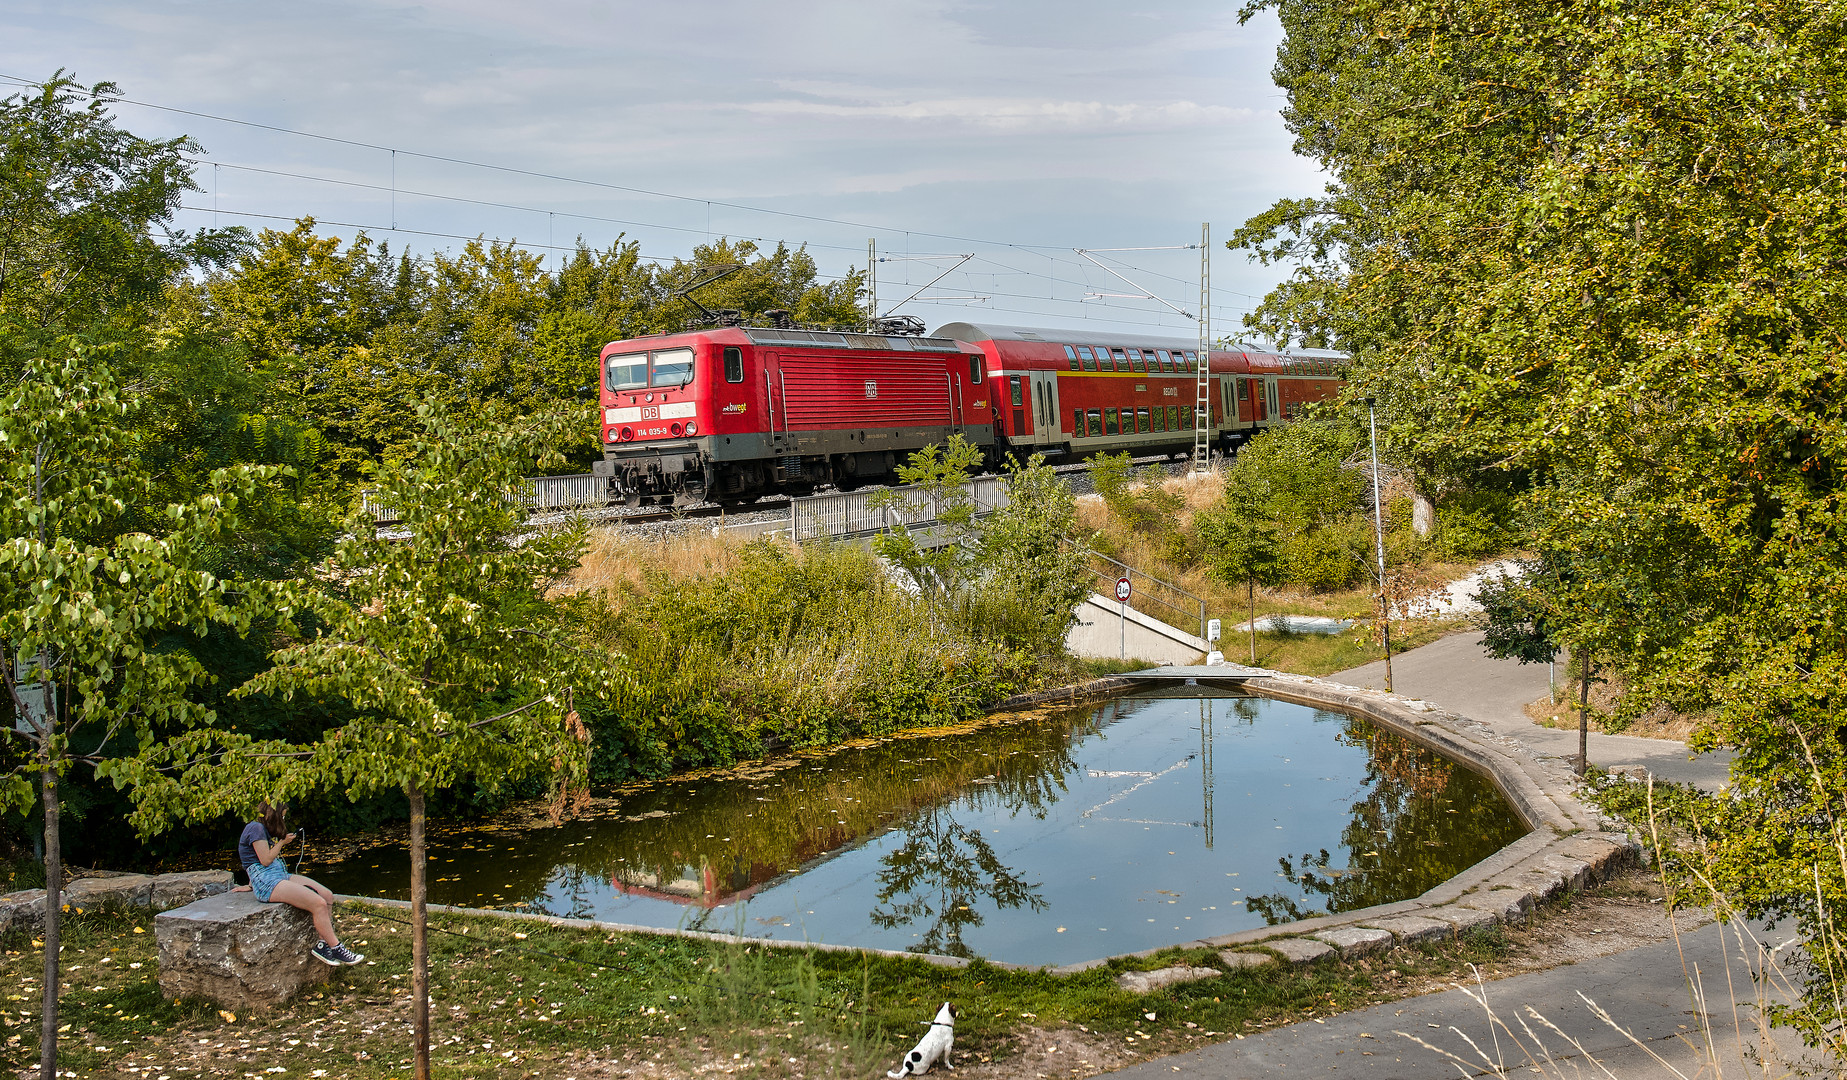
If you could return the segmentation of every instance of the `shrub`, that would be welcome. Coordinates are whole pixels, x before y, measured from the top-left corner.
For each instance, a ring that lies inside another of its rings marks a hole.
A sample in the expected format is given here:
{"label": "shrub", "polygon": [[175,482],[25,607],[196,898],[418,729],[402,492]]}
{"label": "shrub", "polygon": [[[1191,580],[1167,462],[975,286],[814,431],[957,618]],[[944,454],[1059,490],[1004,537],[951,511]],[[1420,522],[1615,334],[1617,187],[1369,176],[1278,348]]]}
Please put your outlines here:
{"label": "shrub", "polygon": [[1505,493],[1489,490],[1474,490],[1446,497],[1437,508],[1433,543],[1438,553],[1451,559],[1473,559],[1504,551],[1515,541],[1512,527],[1513,499]]}

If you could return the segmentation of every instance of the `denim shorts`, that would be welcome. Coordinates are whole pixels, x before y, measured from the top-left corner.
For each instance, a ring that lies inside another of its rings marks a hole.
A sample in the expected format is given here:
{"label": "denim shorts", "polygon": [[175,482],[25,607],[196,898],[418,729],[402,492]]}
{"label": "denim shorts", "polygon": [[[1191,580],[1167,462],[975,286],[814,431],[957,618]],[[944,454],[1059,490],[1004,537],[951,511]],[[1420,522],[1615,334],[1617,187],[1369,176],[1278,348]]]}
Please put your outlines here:
{"label": "denim shorts", "polygon": [[290,873],[282,861],[278,859],[266,866],[260,862],[252,862],[245,867],[255,898],[264,903],[271,902],[271,895],[275,886],[288,879]]}

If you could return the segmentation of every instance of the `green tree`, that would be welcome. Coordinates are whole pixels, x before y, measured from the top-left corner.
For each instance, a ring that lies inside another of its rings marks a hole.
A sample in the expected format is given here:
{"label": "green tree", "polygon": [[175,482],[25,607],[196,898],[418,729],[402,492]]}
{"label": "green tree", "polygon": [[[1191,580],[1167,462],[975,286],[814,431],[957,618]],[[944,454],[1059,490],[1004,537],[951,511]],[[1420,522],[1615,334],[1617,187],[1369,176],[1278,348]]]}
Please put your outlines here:
{"label": "green tree", "polygon": [[416,1074],[429,1076],[425,795],[470,779],[490,791],[539,772],[551,776],[558,811],[586,776],[588,735],[572,706],[573,691],[598,678],[592,655],[579,649],[566,608],[548,595],[576,565],[586,536],[581,520],[563,529],[530,531],[524,524],[525,474],[572,420],[563,414],[515,427],[469,427],[424,408],[425,429],[407,460],[382,469],[375,497],[399,510],[400,522],[386,537],[357,512],[317,583],[289,590],[298,617],[319,629],[273,655],[274,667],[254,677],[239,693],[339,701],[351,709],[352,718],[304,745],[203,728],[154,749],[116,773],[136,786],[136,823],[147,831],[335,787],[351,798],[400,789],[409,800]]}
{"label": "green tree", "polygon": [[1626,688],[1618,718],[1660,704],[1711,716],[1694,745],[1733,747],[1732,791],[1752,811],[1715,843],[1710,882],[1750,916],[1788,916],[1802,929],[1811,966],[1803,1009],[1775,1012],[1815,1040],[1840,1040],[1837,988],[1847,973],[1847,943],[1829,929],[1847,919],[1847,866],[1838,856],[1838,808],[1847,802],[1847,733],[1838,720],[1847,674],[1847,530],[1841,527],[1847,463],[1847,398],[1840,381],[1842,224],[1847,223],[1847,106],[1842,4],[1755,0],[1590,3],[1276,0],[1286,37],[1276,68],[1299,151],[1320,161],[1332,179],[1322,197],[1285,201],[1247,224],[1234,243],[1303,267],[1254,318],[1277,333],[1317,333],[1353,354],[1356,385],[1387,406],[1387,442],[1459,472],[1487,466],[1528,477],[1529,545],[1573,557],[1574,575],[1540,582],[1561,640],[1614,663]]}
{"label": "green tree", "polygon": [[1248,623],[1251,663],[1257,663],[1257,632],[1254,595],[1255,583],[1272,577],[1278,565],[1278,547],[1269,504],[1271,494],[1260,476],[1234,470],[1227,475],[1225,500],[1196,515],[1195,525],[1204,549],[1204,560],[1214,577],[1229,583],[1242,582],[1247,585]]}
{"label": "green tree", "polygon": [[979,521],[978,566],[975,584],[964,591],[957,620],[973,634],[1042,659],[1063,656],[1065,639],[1076,620],[1076,607],[1091,591],[1092,575],[1081,552],[1075,502],[1071,489],[1046,462],[1043,455],[1035,454],[1023,466],[1010,458],[1006,468],[1007,502]]}
{"label": "green tree", "polygon": [[[946,599],[956,594],[978,563],[977,507],[969,488],[969,479],[984,457],[982,449],[955,433],[942,445],[931,444],[918,451],[896,469],[900,481],[915,488],[915,496],[900,489],[885,488],[869,496],[868,505],[888,513],[888,528],[873,539],[874,552],[907,574],[932,610],[941,610]],[[905,520],[930,522],[923,544]]]}
{"label": "green tree", "polygon": [[61,70],[35,90],[0,99],[0,378],[16,378],[29,355],[64,333],[81,330],[124,341],[151,319],[170,280],[196,266],[221,263],[234,256],[246,238],[242,228],[186,234],[169,226],[185,191],[194,190],[188,157],[201,151],[192,139],[145,140],[119,128],[108,110],[119,89],[106,81],[85,89]]}
{"label": "green tree", "polygon": [[159,536],[121,528],[152,487],[132,456],[127,435],[135,397],[122,391],[111,372],[79,350],[58,361],[36,357],[0,399],[0,537],[0,675],[12,719],[5,729],[7,770],[0,778],[0,798],[7,809],[27,810],[36,791],[42,810],[47,889],[40,1076],[57,1077],[61,863],[60,779],[80,764],[106,774],[116,759],[168,732],[210,722],[214,716],[188,696],[209,674],[183,642],[215,625],[243,633],[261,606],[260,597],[205,569],[209,554],[235,525],[238,507],[270,473],[252,468],[216,471],[199,497],[165,507]]}

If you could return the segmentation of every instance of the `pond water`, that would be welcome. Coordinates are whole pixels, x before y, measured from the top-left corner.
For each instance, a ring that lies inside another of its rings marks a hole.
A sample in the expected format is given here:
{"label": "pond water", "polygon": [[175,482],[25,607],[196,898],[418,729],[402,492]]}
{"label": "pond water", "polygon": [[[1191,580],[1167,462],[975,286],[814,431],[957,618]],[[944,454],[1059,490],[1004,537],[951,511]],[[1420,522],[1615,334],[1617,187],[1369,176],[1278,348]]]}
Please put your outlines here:
{"label": "pond water", "polygon": [[[612,809],[553,828],[464,830],[432,837],[429,896],[432,903],[520,908],[558,915],[1044,964],[1067,963],[1414,897],[1518,838],[1526,830],[1487,780],[1394,734],[1352,717],[1263,698],[1227,696],[1188,688],[1185,696],[1136,697],[944,734],[907,737],[757,765],[717,778],[667,782],[620,795]],[[337,892],[404,898],[408,889],[408,854],[398,845],[369,849],[311,873]]]}

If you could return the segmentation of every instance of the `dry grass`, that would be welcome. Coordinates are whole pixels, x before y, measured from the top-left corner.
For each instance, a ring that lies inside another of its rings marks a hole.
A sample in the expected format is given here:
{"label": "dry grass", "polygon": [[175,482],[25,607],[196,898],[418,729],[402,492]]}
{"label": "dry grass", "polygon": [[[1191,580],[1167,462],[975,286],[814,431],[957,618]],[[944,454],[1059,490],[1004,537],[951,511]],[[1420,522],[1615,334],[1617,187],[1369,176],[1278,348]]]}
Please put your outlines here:
{"label": "dry grass", "polygon": [[[1603,682],[1593,682],[1590,695],[1589,731],[1685,742],[1709,719],[1704,713],[1679,713],[1665,706],[1655,706],[1619,731],[1612,731],[1603,718],[1619,704],[1627,689],[1620,675]],[[1524,705],[1525,714],[1538,726],[1575,731],[1578,727],[1577,686],[1572,668],[1562,656],[1556,672],[1557,683],[1552,694]]]}
{"label": "dry grass", "polygon": [[614,611],[621,612],[623,595],[633,588],[643,586],[649,574],[662,575],[673,581],[725,575],[735,567],[747,541],[740,538],[693,531],[663,538],[646,538],[620,529],[592,530],[586,551],[576,571],[566,586],[569,591],[601,591]]}

